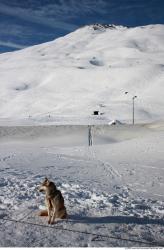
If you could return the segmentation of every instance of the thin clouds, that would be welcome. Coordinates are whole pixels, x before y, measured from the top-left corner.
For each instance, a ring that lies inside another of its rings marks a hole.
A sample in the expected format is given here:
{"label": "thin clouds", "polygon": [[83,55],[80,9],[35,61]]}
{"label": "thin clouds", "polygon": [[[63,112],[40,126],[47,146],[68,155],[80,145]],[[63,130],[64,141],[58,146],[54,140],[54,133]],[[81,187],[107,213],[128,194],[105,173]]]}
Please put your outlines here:
{"label": "thin clouds", "polygon": [[8,41],[1,41],[0,39],[0,46],[2,46],[16,49],[22,49],[27,47],[24,45],[19,44]]}
{"label": "thin clouds", "polygon": [[68,23],[57,20],[54,19],[56,18],[49,18],[43,15],[44,11],[42,11],[42,15],[36,15],[35,10],[30,9],[26,9],[18,7],[14,7],[14,8],[7,5],[1,3],[0,6],[0,13],[10,16],[12,16],[28,22],[42,25],[47,26],[51,28],[55,28],[71,31],[77,28],[77,26],[73,24]]}
{"label": "thin clouds", "polygon": [[107,2],[103,0],[95,0],[89,1],[91,0],[85,0],[81,1],[73,0],[68,1],[60,0],[60,4],[58,3],[49,4],[45,6],[40,7],[37,11],[39,13],[44,13],[48,15],[54,16],[58,18],[67,19],[75,18],[80,15],[81,17],[81,15],[104,14],[108,12],[106,6],[107,8]]}

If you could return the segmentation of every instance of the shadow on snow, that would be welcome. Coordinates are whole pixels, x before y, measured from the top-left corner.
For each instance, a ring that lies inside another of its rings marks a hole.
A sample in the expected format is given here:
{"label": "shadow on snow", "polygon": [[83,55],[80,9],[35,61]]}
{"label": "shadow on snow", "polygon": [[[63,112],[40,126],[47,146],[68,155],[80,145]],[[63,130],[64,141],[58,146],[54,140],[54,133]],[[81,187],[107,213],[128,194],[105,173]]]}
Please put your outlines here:
{"label": "shadow on snow", "polygon": [[140,224],[138,225],[147,224],[164,225],[164,220],[160,219],[152,219],[147,217],[141,218],[136,217],[132,216],[114,216],[96,217],[87,217],[76,215],[71,215],[70,214],[69,219],[73,221],[71,222],[83,223],[100,224],[114,223],[123,224]]}

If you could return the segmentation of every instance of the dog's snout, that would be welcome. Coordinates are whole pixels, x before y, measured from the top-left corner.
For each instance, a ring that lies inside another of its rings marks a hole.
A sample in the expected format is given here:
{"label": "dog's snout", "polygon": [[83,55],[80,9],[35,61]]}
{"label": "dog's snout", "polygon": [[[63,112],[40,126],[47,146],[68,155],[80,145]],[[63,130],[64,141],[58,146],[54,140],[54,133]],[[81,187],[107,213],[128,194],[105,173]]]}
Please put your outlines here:
{"label": "dog's snout", "polygon": [[40,192],[42,192],[43,191],[41,187],[39,185],[38,190]]}
{"label": "dog's snout", "polygon": [[40,186],[38,190],[40,191],[38,192],[45,192],[46,190],[47,189],[43,186]]}

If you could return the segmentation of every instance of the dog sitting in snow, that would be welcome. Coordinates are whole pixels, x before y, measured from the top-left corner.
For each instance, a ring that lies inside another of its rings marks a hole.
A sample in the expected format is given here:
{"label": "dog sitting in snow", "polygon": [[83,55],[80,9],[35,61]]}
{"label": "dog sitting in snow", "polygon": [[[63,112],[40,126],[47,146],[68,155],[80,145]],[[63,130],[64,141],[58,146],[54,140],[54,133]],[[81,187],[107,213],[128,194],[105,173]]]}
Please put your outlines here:
{"label": "dog sitting in snow", "polygon": [[47,207],[47,210],[44,210],[40,211],[39,216],[48,216],[48,224],[52,224],[54,223],[56,218],[65,219],[67,218],[67,214],[66,209],[64,205],[64,199],[60,191],[60,190],[57,189],[55,184],[53,183],[55,182],[49,181],[46,177],[45,179],[39,188],[40,193],[41,192],[44,191],[45,193],[45,203]]}

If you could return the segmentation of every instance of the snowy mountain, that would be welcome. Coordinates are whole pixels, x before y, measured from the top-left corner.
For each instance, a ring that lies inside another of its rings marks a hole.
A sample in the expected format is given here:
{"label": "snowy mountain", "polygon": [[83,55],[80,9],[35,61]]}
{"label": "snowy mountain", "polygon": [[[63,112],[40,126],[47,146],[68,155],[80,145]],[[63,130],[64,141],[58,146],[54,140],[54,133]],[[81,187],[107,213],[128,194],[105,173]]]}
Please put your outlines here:
{"label": "snowy mountain", "polygon": [[[163,247],[164,205],[163,189],[164,183],[164,141],[163,100],[164,46],[164,26],[156,25],[134,28],[128,28],[120,26],[96,24],[84,27],[68,35],[54,41],[15,52],[0,55],[0,77],[1,81],[0,102],[0,231],[0,247]],[[48,225],[48,218],[38,216],[38,211],[45,208],[45,195],[38,192],[38,187],[45,177],[55,182],[56,186],[62,192],[68,214],[68,220],[56,220],[54,225]],[[131,122],[132,114],[132,98],[136,94],[135,100],[136,122],[160,120],[153,123],[129,125],[124,122]],[[99,111],[100,115],[93,116],[93,111]],[[88,128],[89,123],[96,125]]]}
{"label": "snowy mountain", "polygon": [[[139,122],[157,120],[162,119],[164,114],[164,99],[163,97],[164,87],[163,83],[164,79],[164,25],[151,25],[133,28],[129,28],[121,26],[95,24],[83,27],[65,36],[50,42],[31,47],[15,52],[0,54],[0,77],[1,81],[0,104],[0,118],[11,118],[44,117],[49,114],[53,117],[66,115],[71,116],[88,116],[92,114],[94,110],[99,110],[103,115],[112,119],[123,120],[131,120],[132,100],[133,95],[137,95],[135,102],[136,118]],[[125,91],[129,92],[125,96]]]}

